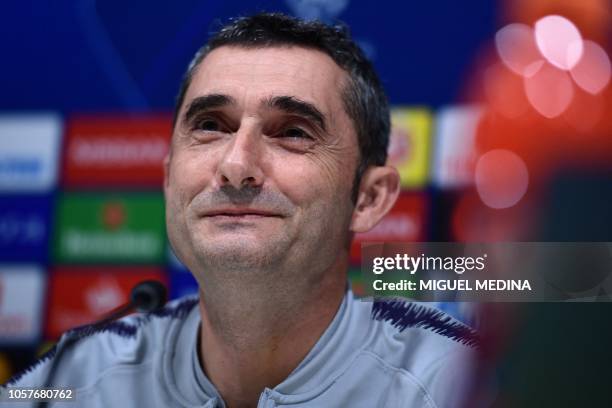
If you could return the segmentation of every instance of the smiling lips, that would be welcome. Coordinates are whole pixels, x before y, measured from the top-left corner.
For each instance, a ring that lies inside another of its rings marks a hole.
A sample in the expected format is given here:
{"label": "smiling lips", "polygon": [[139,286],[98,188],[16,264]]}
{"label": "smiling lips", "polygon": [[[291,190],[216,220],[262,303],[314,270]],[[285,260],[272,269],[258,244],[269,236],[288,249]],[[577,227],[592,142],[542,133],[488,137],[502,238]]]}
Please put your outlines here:
{"label": "smiling lips", "polygon": [[263,210],[247,208],[228,208],[222,209],[213,210],[205,212],[203,216],[208,218],[240,220],[241,219],[257,219],[269,217],[276,217],[280,219],[281,215],[267,211]]}

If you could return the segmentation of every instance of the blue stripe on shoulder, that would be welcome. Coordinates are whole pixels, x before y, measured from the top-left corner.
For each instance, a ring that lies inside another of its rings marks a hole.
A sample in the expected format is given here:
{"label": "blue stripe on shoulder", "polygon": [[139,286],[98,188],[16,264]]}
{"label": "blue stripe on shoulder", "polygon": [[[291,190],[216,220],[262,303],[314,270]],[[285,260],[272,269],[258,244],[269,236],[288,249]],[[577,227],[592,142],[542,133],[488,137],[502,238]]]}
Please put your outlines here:
{"label": "blue stripe on shoulder", "polygon": [[80,339],[94,334],[108,332],[124,337],[134,337],[140,327],[154,318],[163,318],[167,317],[174,318],[182,318],[186,316],[199,301],[197,297],[188,297],[174,304],[166,306],[156,311],[137,316],[135,324],[128,323],[120,320],[115,321],[98,328],[88,325],[77,327],[68,331],[71,335]]}
{"label": "blue stripe on shoulder", "polygon": [[374,301],[372,309],[372,318],[376,320],[389,322],[401,332],[407,328],[412,327],[425,329],[449,338],[457,342],[472,347],[476,347],[480,344],[478,333],[469,327],[460,322],[455,320],[447,314],[439,310],[412,302],[400,300],[387,300],[379,299]]}
{"label": "blue stripe on shoulder", "polygon": [[[198,304],[199,300],[197,297],[188,297],[172,305],[163,307],[157,311],[138,316],[134,325],[123,321],[114,321],[102,327],[95,328],[91,325],[86,325],[74,328],[65,333],[76,339],[80,340],[98,333],[103,333],[107,332],[115,334],[122,337],[130,338],[136,336],[138,329],[149,321],[154,318],[163,318],[167,317],[174,318],[183,318]],[[24,370],[10,379],[5,385],[9,386],[19,381],[23,376],[37,368],[40,365],[53,358],[56,352],[56,345],[36,361]]]}

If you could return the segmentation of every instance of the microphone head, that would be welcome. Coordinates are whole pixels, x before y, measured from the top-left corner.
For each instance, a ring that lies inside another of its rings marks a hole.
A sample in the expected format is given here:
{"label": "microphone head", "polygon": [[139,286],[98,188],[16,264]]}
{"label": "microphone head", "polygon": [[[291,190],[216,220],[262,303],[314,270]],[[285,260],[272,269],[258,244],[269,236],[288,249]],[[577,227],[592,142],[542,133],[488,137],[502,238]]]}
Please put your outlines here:
{"label": "microphone head", "polygon": [[132,290],[130,296],[130,300],[134,307],[140,312],[150,312],[160,308],[166,303],[166,288],[161,282],[153,280],[149,280],[138,283]]}

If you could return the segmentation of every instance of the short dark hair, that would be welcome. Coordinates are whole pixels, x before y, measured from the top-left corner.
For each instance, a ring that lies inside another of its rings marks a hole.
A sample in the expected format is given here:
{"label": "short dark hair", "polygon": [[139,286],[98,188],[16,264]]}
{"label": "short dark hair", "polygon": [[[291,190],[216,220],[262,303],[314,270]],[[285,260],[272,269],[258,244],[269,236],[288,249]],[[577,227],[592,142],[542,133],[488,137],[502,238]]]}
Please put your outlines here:
{"label": "short dark hair", "polygon": [[305,21],[279,13],[262,13],[235,19],[218,31],[196,54],[183,78],[177,99],[174,118],[175,124],[181,106],[195,70],[209,52],[222,46],[237,46],[247,48],[258,48],[280,46],[298,46],[322,51],[333,59],[337,65],[348,73],[349,81],[342,93],[342,98],[346,112],[353,122],[359,143],[360,157],[353,194],[355,202],[362,173],[371,165],[381,166],[386,163],[390,129],[390,117],[387,99],[379,79],[371,63],[360,48],[352,39],[346,25],[329,26],[317,21]]}

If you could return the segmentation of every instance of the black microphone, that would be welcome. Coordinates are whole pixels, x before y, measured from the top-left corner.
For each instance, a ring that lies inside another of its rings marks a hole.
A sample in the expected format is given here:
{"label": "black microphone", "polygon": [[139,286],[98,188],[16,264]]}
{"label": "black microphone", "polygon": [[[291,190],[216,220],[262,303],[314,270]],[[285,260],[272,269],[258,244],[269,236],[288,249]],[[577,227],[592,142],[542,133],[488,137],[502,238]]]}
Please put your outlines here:
{"label": "black microphone", "polygon": [[166,288],[161,282],[153,280],[148,280],[139,283],[132,289],[131,293],[130,300],[136,310],[142,313],[146,313],[154,311],[164,306],[166,299]]}
{"label": "black microphone", "polygon": [[135,310],[142,313],[150,312],[160,308],[166,303],[166,289],[164,285],[158,281],[152,280],[148,280],[139,283],[133,287],[130,293],[130,300],[129,302],[114,309],[107,313],[104,317],[97,321],[88,325],[78,327],[70,331],[72,332],[77,331],[82,332],[84,329],[86,333],[98,330],[113,321],[125,316]]}
{"label": "black microphone", "polygon": [[[58,342],[54,357],[51,362],[51,366],[43,388],[48,388],[52,386],[55,373],[64,352],[73,345],[80,339],[102,328],[108,324],[129,314],[134,310],[143,313],[152,312],[162,307],[166,301],[166,288],[161,282],[153,280],[148,280],[139,283],[131,289],[129,302],[114,309],[109,312],[102,318],[90,324],[74,328],[66,332],[66,336],[64,342]],[[48,404],[48,400],[39,400],[38,408],[46,408]]]}

